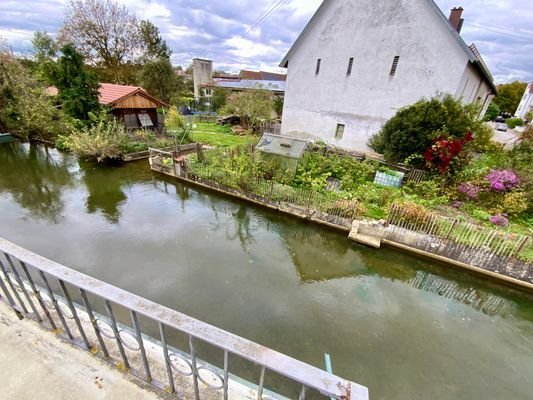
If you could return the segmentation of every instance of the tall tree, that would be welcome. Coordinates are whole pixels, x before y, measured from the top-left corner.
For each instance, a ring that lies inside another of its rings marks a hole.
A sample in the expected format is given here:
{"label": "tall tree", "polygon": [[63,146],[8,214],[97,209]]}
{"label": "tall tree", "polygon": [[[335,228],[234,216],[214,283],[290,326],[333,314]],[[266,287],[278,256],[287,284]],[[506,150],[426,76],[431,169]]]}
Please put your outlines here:
{"label": "tall tree", "polygon": [[141,20],[139,26],[142,50],[142,57],[144,61],[153,61],[159,59],[170,59],[172,52],[161,35],[158,27],[148,20]]}
{"label": "tall tree", "polygon": [[139,77],[139,80],[144,89],[145,89],[150,93],[159,97],[164,101],[169,102],[171,98],[175,93],[177,89],[177,76],[168,58],[159,58],[153,61],[148,61],[144,64]]}
{"label": "tall tree", "polygon": [[502,113],[503,112],[513,114],[516,112],[519,103],[527,86],[527,83],[518,81],[514,81],[507,84],[497,85],[498,92],[497,96],[493,100],[493,102],[498,105]]}
{"label": "tall tree", "polygon": [[98,98],[98,90],[99,84],[96,75],[90,72],[85,69],[83,57],[72,44],[66,44],[61,49],[62,56],[58,59],[56,68],[54,72],[54,82],[59,92],[59,98],[62,102],[64,112],[73,117],[82,120],[88,120],[89,113],[98,111],[99,107]]}
{"label": "tall tree", "polygon": [[125,7],[111,0],[70,0],[66,6],[64,23],[60,35],[61,42],[72,43],[79,49],[86,60],[95,66],[107,70],[112,81],[119,83],[124,82],[125,67],[136,59],[141,51],[141,43],[138,19]]}
{"label": "tall tree", "polygon": [[32,40],[33,54],[36,62],[35,73],[38,80],[46,84],[53,84],[53,73],[55,66],[55,57],[57,56],[58,48],[57,42],[45,31],[35,31]]}

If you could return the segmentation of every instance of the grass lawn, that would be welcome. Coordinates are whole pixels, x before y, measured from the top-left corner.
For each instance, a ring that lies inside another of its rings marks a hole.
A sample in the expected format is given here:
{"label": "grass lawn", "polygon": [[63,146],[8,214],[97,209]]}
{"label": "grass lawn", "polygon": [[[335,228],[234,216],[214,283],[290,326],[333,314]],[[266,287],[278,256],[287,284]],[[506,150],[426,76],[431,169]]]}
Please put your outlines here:
{"label": "grass lawn", "polygon": [[217,133],[232,134],[231,127],[228,125],[220,125],[216,123],[200,122],[194,122],[193,125],[193,132],[202,132]]}
{"label": "grass lawn", "polygon": [[216,133],[202,132],[195,129],[192,134],[192,137],[194,141],[217,147],[231,147],[240,145],[244,145],[254,143],[258,138],[249,135],[245,136],[240,136],[231,134],[221,133]]}

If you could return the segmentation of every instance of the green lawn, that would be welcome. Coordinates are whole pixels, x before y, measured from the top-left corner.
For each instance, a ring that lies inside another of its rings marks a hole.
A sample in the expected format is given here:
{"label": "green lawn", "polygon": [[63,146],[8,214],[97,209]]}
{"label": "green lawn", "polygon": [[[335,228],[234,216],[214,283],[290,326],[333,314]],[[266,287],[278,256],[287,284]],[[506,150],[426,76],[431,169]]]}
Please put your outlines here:
{"label": "green lawn", "polygon": [[231,127],[228,125],[220,125],[216,123],[200,122],[194,122],[193,125],[193,131],[196,132],[222,133],[228,134],[232,134]]}
{"label": "green lawn", "polygon": [[193,141],[202,143],[213,146],[220,147],[230,147],[254,143],[257,139],[255,137],[247,135],[245,136],[240,136],[231,134],[221,133],[214,133],[204,132],[193,130],[192,137]]}

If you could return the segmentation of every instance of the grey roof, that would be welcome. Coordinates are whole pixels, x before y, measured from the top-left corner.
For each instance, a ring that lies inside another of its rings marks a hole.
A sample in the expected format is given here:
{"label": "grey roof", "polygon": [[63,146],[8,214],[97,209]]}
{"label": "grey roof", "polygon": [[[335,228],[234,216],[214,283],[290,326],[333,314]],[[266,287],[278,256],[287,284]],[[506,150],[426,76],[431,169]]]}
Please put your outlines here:
{"label": "grey roof", "polygon": [[[445,24],[460,46],[468,57],[470,62],[477,68],[485,79],[489,84],[495,93],[497,90],[493,80],[492,76],[485,65],[465,42],[459,33],[452,26],[445,15],[435,2],[434,0],[427,0],[437,14]],[[287,68],[289,57],[294,51],[299,43],[314,23],[321,11],[330,0],[324,0],[289,50],[278,66]]]}
{"label": "grey roof", "polygon": [[266,153],[284,156],[292,158],[299,159],[303,154],[307,146],[307,142],[308,141],[291,137],[271,134],[265,133],[257,145],[256,150]]}
{"label": "grey roof", "polygon": [[234,89],[249,90],[255,90],[259,89],[280,92],[285,92],[285,81],[275,81],[253,80],[240,80],[238,81],[234,80],[214,79],[214,85],[218,87]]}

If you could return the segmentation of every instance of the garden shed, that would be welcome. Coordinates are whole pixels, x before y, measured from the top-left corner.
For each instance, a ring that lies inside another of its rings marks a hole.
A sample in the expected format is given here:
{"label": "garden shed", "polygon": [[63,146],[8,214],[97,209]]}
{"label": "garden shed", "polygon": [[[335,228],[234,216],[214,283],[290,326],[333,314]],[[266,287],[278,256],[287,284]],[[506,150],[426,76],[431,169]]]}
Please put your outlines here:
{"label": "garden shed", "polygon": [[265,133],[257,145],[255,149],[258,156],[265,160],[271,160],[277,162],[280,169],[288,170],[293,174],[295,174],[299,159],[302,157],[307,147],[308,141],[291,137]]}
{"label": "garden shed", "polygon": [[121,85],[105,83],[100,83],[99,92],[99,103],[111,107],[112,112],[115,117],[124,121],[127,129],[138,129],[145,128],[158,130],[162,128],[162,122],[157,112],[157,108],[166,107],[167,104],[151,95],[142,87]]}

